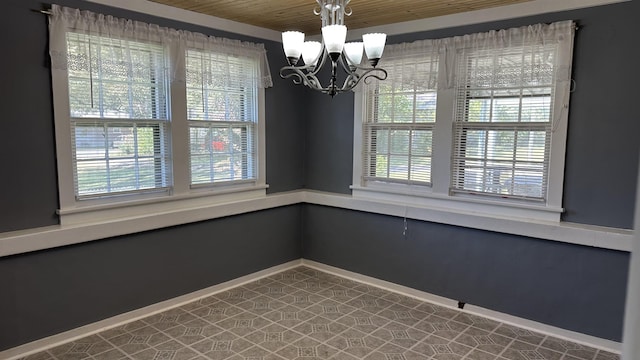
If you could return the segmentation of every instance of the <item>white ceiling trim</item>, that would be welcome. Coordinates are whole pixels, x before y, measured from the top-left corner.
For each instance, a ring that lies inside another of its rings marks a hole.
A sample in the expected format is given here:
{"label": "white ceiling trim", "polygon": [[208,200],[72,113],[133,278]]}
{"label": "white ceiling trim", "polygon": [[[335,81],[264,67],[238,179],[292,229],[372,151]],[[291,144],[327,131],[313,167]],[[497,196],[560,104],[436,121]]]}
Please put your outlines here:
{"label": "white ceiling trim", "polygon": [[[383,32],[389,35],[395,35],[439,29],[508,19],[541,14],[585,8],[629,1],[629,0],[536,0],[528,2],[462,13],[397,23],[367,28],[349,30],[349,39],[361,38],[362,34],[373,32]],[[87,0],[91,2],[188,23],[272,41],[281,42],[281,33],[277,31],[177,8],[145,0]]]}
{"label": "white ceiling trim", "polygon": [[348,35],[349,39],[354,39],[361,38],[362,34],[373,32],[382,32],[388,35],[395,35],[425,31],[482,23],[556,12],[579,9],[622,2],[631,1],[630,0],[535,0],[533,1],[455,14],[398,23],[358,29],[349,30]]}
{"label": "white ceiling trim", "polygon": [[181,9],[145,0],[88,0],[88,1],[108,6],[120,8],[128,10],[183,22],[238,34],[269,40],[281,42],[281,32],[230,20]]}

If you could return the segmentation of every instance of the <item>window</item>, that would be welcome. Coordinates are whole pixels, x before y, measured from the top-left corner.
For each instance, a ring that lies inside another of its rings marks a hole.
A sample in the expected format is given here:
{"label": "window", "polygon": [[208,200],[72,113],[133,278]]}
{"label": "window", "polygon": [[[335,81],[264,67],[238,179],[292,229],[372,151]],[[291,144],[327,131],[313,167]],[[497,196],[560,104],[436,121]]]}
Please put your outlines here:
{"label": "window", "polygon": [[431,160],[433,130],[436,118],[438,57],[437,56],[385,61],[380,65],[388,70],[390,75],[386,81],[372,81],[365,85],[366,107],[363,125],[364,143],[363,167],[365,174],[363,178],[366,182],[380,181],[385,182],[422,184],[428,186],[431,182]]}
{"label": "window", "polygon": [[[117,204],[124,205],[176,201],[215,196],[223,201],[234,200],[229,194],[243,192],[242,199],[264,195],[264,125],[261,120],[264,104],[264,87],[272,86],[263,45],[210,37],[53,5],[52,9],[50,38],[57,154],[62,224],[76,222],[63,220],[78,212],[109,208],[117,218]],[[148,213],[149,209],[140,207],[138,213]],[[208,198],[207,204],[216,203]]]}
{"label": "window", "polygon": [[94,36],[67,31],[66,42],[69,61],[68,74],[68,83],[70,118],[70,128],[72,140],[72,162],[74,166],[74,181],[76,198],[79,199],[138,191],[165,191],[171,187],[170,129],[167,108],[167,87],[163,49],[162,45]]}
{"label": "window", "polygon": [[371,198],[460,211],[480,211],[489,215],[512,216],[511,208],[527,209],[518,216],[559,221],[561,206],[571,62],[574,24],[566,21],[443,39],[425,40],[407,44],[388,45],[380,65],[390,73],[385,81],[374,80],[364,86],[356,100],[356,120],[354,146],[354,197]]}
{"label": "window", "polygon": [[[191,185],[209,184],[223,182],[238,182],[256,178],[256,162],[255,139],[257,118],[256,93],[257,87],[254,80],[247,82],[245,74],[255,72],[256,69],[251,59],[219,53],[191,50],[187,50],[187,118],[189,122],[190,144]],[[250,80],[257,78],[253,75]]]}
{"label": "window", "polygon": [[545,201],[548,181],[548,168],[552,129],[553,102],[552,97],[555,91],[554,66],[556,45],[544,46],[533,45],[522,47],[510,47],[500,50],[470,52],[458,59],[459,82],[456,88],[456,113],[454,128],[453,158],[451,188],[453,192],[462,192]]}

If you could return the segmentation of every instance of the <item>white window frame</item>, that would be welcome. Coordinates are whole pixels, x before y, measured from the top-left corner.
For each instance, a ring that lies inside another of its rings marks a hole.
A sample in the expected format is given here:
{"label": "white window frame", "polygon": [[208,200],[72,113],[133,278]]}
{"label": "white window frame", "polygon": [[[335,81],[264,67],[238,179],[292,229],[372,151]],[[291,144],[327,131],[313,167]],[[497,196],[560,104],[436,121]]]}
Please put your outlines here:
{"label": "white window frame", "polygon": [[[246,91],[247,84],[225,84],[225,87],[229,86],[233,87],[228,92],[237,92],[240,88],[246,100],[243,119],[230,119],[226,117],[223,119],[207,119],[205,113],[200,115],[204,117],[200,119],[189,119],[189,113],[187,110],[187,119],[190,131],[193,128],[209,128],[215,126],[222,126],[230,128],[238,127],[245,128],[247,132],[246,140],[243,144],[247,148],[242,150],[247,155],[246,166],[246,178],[240,179],[222,179],[220,180],[210,179],[210,181],[193,183],[193,175],[190,168],[190,185],[192,189],[203,187],[227,187],[245,183],[255,183],[256,179],[258,175],[256,169],[257,161],[256,136],[258,124],[257,101],[258,101],[257,86],[250,91]],[[224,53],[220,51],[190,47],[186,49],[186,53],[192,51],[204,57],[220,55],[224,58],[232,57],[236,57],[236,63],[251,63],[252,59],[245,56]],[[219,88],[210,86],[210,85],[201,84],[203,94],[202,95],[204,101],[204,93],[208,91],[219,91]],[[254,66],[253,71],[255,74],[252,78],[257,78],[258,69]],[[248,72],[252,70],[248,68],[243,71]],[[257,106],[251,107],[246,103],[255,105]],[[205,103],[197,105],[206,107]],[[190,154],[190,162],[192,159],[191,152]],[[231,157],[231,152],[227,153]]]}
{"label": "white window frame", "polygon": [[[186,82],[179,78],[169,81],[170,136],[172,153],[173,185],[167,192],[149,192],[81,199],[76,198],[74,182],[73,145],[70,122],[69,88],[66,70],[51,68],[52,88],[60,208],[57,212],[62,226],[130,219],[151,214],[161,214],[179,209],[189,210],[247,200],[262,198],[266,197],[266,157],[265,134],[265,89],[256,83],[256,102],[257,124],[255,124],[256,174],[255,179],[238,183],[220,184],[209,187],[190,187],[189,125],[187,120],[186,91]],[[185,57],[185,47],[175,44],[166,49],[167,55]]]}
{"label": "white window frame", "polygon": [[[570,81],[556,82],[553,117],[554,121],[549,161],[547,197],[546,202],[535,202],[518,199],[505,199],[494,197],[450,192],[452,166],[453,124],[455,116],[456,89],[452,86],[439,88],[437,96],[436,119],[433,132],[431,186],[377,182],[368,182],[364,180],[363,158],[364,146],[363,120],[366,113],[366,94],[360,86],[355,90],[354,113],[354,128],[352,197],[382,203],[402,204],[408,206],[442,211],[446,214],[477,215],[494,218],[559,223],[563,211],[562,200],[570,86]],[[573,49],[573,40],[570,45],[559,47],[557,55],[565,63],[571,64]],[[449,80],[443,68],[447,62],[443,51],[439,63],[438,83],[443,83]],[[445,216],[442,222],[447,223],[456,221]],[[570,72],[570,68],[562,70]]]}

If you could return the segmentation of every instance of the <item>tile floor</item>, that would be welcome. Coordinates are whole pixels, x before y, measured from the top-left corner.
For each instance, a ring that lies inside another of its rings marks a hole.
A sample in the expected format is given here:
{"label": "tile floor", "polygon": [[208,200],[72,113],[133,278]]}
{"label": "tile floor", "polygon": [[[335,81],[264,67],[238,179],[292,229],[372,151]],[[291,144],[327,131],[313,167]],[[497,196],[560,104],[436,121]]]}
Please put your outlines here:
{"label": "tile floor", "polygon": [[342,360],[364,359],[371,360],[546,360],[602,360],[619,359],[618,355],[554,338],[458,311],[424,302],[381,289],[305,267],[298,267],[158,314],[26,357],[24,360],[77,360],[84,359],[107,360],[123,359],[186,360],[222,359],[237,360],[331,359]]}

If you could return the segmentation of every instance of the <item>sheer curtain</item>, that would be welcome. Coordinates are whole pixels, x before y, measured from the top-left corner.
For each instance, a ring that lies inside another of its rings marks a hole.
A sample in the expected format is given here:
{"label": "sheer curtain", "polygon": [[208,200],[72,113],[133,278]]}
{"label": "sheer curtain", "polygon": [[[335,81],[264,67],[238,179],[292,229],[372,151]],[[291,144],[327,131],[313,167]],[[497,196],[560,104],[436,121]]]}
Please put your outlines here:
{"label": "sheer curtain", "polygon": [[443,39],[429,39],[405,43],[389,45],[385,47],[384,55],[380,61],[379,67],[383,68],[388,71],[389,75],[388,79],[386,80],[403,87],[414,87],[424,89],[435,89],[438,85],[438,79],[440,56],[441,51],[443,51]]}
{"label": "sheer curtain", "polygon": [[[66,35],[67,31],[86,36],[98,36],[118,43],[124,40],[161,45],[170,52],[169,63],[167,69],[170,80],[184,81],[186,77],[184,66],[184,49],[192,47],[256,59],[259,63],[259,73],[246,73],[250,81],[256,81],[259,87],[266,88],[273,85],[265,49],[263,44],[246,42],[201,34],[182,30],[178,30],[126,19],[56,5],[52,5],[52,14],[49,18],[50,38],[50,53],[53,68],[59,70],[67,70],[69,66],[89,67],[90,61],[71,56],[67,52]],[[136,63],[122,64],[123,68],[136,68]],[[134,60],[122,56],[119,61],[129,62]]]}
{"label": "sheer curtain", "polygon": [[453,64],[456,58],[464,57],[469,54],[491,53],[496,54],[505,53],[515,48],[526,48],[522,51],[527,58],[528,67],[524,72],[514,71],[508,74],[509,68],[505,67],[503,72],[494,77],[487,73],[483,77],[487,83],[500,77],[503,81],[508,81],[514,86],[523,86],[548,82],[551,76],[555,82],[563,82],[570,81],[571,67],[571,57],[557,56],[557,48],[572,47],[575,28],[574,22],[569,20],[549,24],[538,24],[521,27],[472,34],[444,39],[447,65],[447,87],[453,87],[457,78],[458,70]]}
{"label": "sheer curtain", "polygon": [[[453,38],[446,43],[455,50],[455,60],[446,59],[448,64],[455,63],[447,69],[447,86],[455,86],[454,139],[452,166],[451,192],[481,193],[487,196],[504,197],[533,201],[546,202],[549,192],[552,138],[561,118],[565,118],[568,101],[573,33],[574,27],[571,21],[549,24],[538,24],[524,27],[467,35]],[[447,57],[452,55],[453,50],[446,50]]]}
{"label": "sheer curtain", "polygon": [[[454,88],[457,75],[456,59],[470,53],[487,52],[494,52],[503,49],[526,46],[531,54],[535,54],[532,58],[530,70],[526,72],[524,77],[512,78],[513,81],[522,84],[539,81],[542,76],[549,76],[546,71],[553,67],[553,75],[556,81],[570,81],[571,65],[570,59],[562,58],[550,59],[552,52],[548,50],[550,46],[556,45],[561,46],[572,43],[575,27],[573,21],[568,20],[549,24],[538,24],[520,27],[439,39],[428,39],[405,43],[386,45],[384,55],[380,62],[380,67],[386,69],[391,68],[390,75],[392,80],[397,68],[408,70],[415,66],[416,62],[429,62],[437,65],[439,59],[444,61],[444,66],[439,69],[445,72],[445,82],[437,86],[441,88]],[[409,83],[416,82],[423,84],[428,84],[431,88],[437,81],[437,70],[415,68],[415,71],[403,71],[397,80]]]}
{"label": "sheer curtain", "polygon": [[[162,192],[170,193],[174,186],[173,158],[176,153],[171,138],[179,138],[173,131],[180,128],[180,115],[172,119],[171,110],[187,113],[192,109],[177,97],[171,98],[171,88],[187,88],[194,71],[187,68],[188,54],[198,50],[216,59],[208,67],[209,71],[196,73],[203,81],[197,82],[196,91],[202,98],[205,91],[215,85],[218,94],[225,94],[224,102],[212,95],[207,103],[202,101],[198,109],[215,108],[218,112],[240,120],[235,114],[251,114],[240,119],[250,121],[246,128],[257,126],[257,89],[273,86],[264,45],[221,38],[75,9],[54,5],[49,19],[50,37],[50,51],[53,79],[60,79],[53,98],[66,98],[56,104],[56,124],[61,154],[69,153],[70,161],[69,174],[73,173],[73,188],[63,183],[65,195],[73,193],[75,200],[105,197],[116,195]],[[230,150],[227,157],[244,161],[237,172],[255,180],[257,172],[252,170],[256,161],[255,140],[257,132],[247,130],[246,142],[237,141],[239,156]]]}

